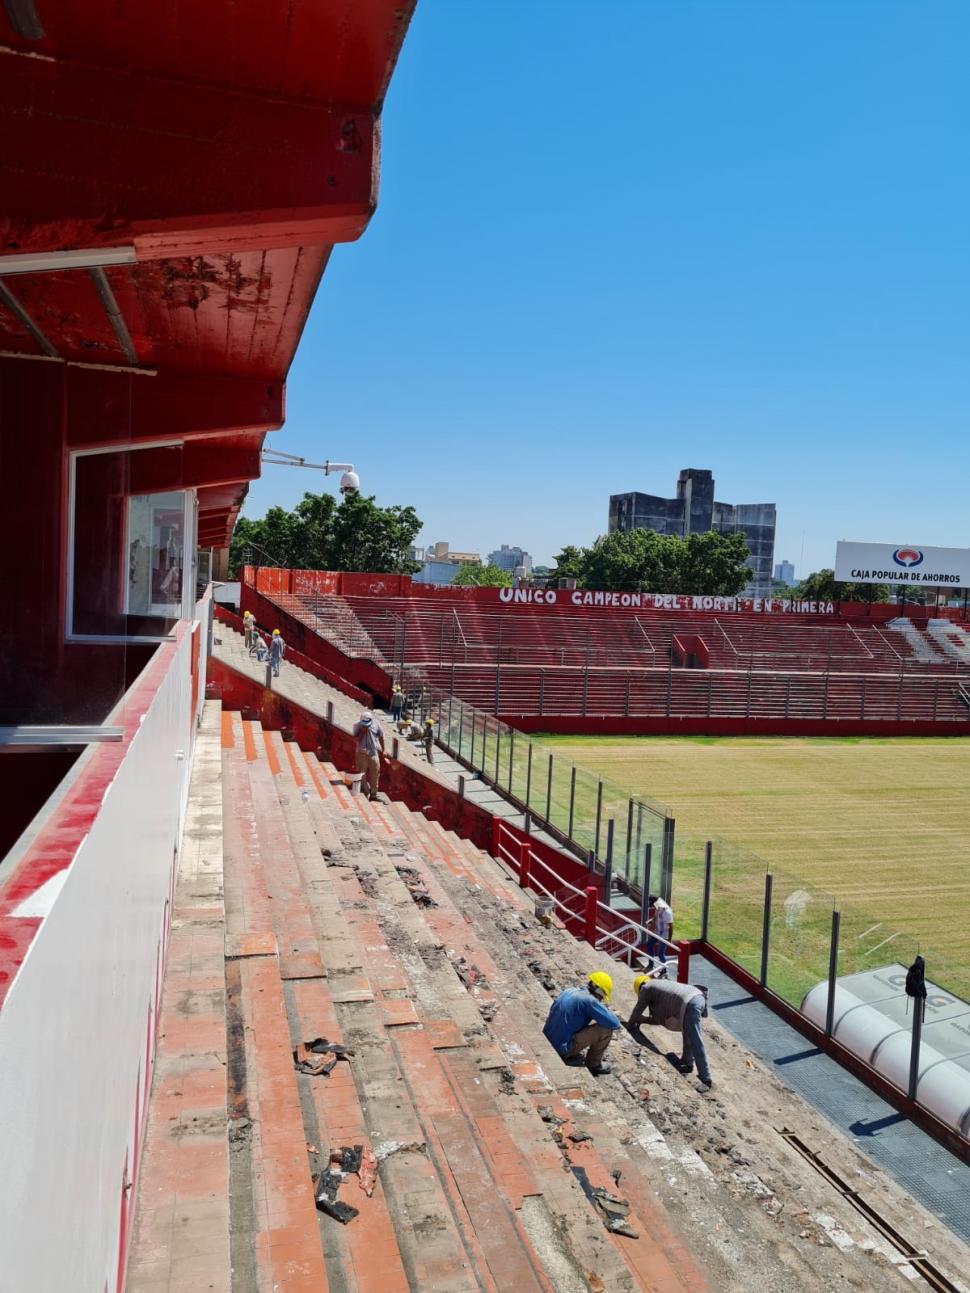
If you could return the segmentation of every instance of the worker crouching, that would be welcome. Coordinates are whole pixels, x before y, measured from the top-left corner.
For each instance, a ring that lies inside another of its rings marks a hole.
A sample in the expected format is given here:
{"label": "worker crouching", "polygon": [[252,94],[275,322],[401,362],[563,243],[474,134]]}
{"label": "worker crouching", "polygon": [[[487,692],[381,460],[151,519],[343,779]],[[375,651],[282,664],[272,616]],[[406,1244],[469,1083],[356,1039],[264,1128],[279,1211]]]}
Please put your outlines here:
{"label": "worker crouching", "polygon": [[604,1056],[616,1030],[623,1026],[621,1020],[607,1008],[611,998],[613,985],[610,975],[603,972],[594,972],[590,977],[585,988],[570,988],[560,993],[551,1006],[543,1031],[545,1036],[567,1065],[575,1067],[586,1066],[593,1075],[611,1073],[611,1066],[604,1061]]}

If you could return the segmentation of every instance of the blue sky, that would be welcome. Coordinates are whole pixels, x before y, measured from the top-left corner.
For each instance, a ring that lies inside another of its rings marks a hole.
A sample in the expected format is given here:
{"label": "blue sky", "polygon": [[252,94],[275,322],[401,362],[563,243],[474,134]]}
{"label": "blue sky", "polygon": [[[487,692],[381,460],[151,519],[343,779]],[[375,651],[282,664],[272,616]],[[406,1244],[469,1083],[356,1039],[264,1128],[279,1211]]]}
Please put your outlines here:
{"label": "blue sky", "polygon": [[[485,552],[503,542],[522,544],[544,562],[566,542],[587,543],[606,528],[608,495],[631,489],[668,495],[682,466],[710,467],[725,502],[778,502],[777,554],[802,571],[832,564],[836,538],[965,546],[970,390],[970,79],[966,75],[970,4],[957,0],[420,0],[385,107],[381,205],[361,241],[335,249],[289,379],[287,424],[271,443],[318,459],[350,457],[380,504],[413,503],[426,523],[422,539]],[[245,508],[251,516],[324,484],[310,473],[266,466]]]}

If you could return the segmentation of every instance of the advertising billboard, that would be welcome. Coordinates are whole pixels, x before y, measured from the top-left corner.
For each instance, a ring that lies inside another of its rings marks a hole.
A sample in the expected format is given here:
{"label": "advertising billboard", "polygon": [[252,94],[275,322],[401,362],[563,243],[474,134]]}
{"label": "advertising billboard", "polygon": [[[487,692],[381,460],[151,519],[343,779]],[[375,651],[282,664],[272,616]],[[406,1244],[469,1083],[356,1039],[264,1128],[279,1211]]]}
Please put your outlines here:
{"label": "advertising billboard", "polygon": [[835,580],[841,582],[904,584],[970,588],[970,549],[929,547],[838,541],[835,563]]}

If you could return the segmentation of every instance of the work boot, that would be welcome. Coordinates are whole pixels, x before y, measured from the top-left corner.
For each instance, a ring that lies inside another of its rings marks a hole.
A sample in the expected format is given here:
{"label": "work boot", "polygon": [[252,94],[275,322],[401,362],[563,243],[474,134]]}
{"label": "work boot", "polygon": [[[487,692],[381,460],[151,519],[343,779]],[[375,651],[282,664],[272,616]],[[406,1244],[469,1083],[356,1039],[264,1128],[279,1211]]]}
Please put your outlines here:
{"label": "work boot", "polygon": [[587,1066],[590,1073],[595,1076],[599,1076],[613,1073],[612,1065],[607,1062],[603,1062],[594,1066]]}
{"label": "work boot", "polygon": [[696,1085],[696,1089],[699,1093],[706,1094],[711,1091],[713,1084],[712,1079],[708,1078],[709,1079],[699,1079]]}
{"label": "work boot", "polygon": [[584,1067],[586,1063],[584,1055],[577,1055],[564,1058],[564,1062],[567,1066],[574,1067]]}

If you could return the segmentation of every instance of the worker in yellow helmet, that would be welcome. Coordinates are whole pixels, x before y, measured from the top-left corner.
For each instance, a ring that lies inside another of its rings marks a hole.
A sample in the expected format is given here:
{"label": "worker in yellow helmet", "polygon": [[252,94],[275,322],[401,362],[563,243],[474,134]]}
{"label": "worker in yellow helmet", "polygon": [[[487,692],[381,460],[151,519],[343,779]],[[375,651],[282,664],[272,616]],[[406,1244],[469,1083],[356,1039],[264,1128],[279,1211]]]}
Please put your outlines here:
{"label": "worker in yellow helmet", "polygon": [[278,629],[273,629],[270,645],[270,662],[272,666],[273,676],[279,676],[281,662],[285,653],[285,643]]}
{"label": "worker in yellow helmet", "polygon": [[591,974],[585,988],[567,988],[552,1003],[543,1031],[545,1036],[567,1065],[578,1067],[586,1066],[595,1076],[612,1072],[611,1067],[603,1058],[615,1031],[623,1026],[621,1020],[607,1008],[611,998],[613,986],[611,976],[601,970]]}
{"label": "worker in yellow helmet", "polygon": [[658,1024],[682,1035],[682,1056],[676,1067],[686,1075],[692,1074],[696,1062],[699,1081],[697,1089],[704,1094],[712,1089],[712,1080],[700,1022],[707,1013],[707,999],[704,991],[696,985],[655,979],[645,973],[634,978],[633,989],[638,1001],[625,1025],[635,1038],[645,1014],[649,1023]]}

